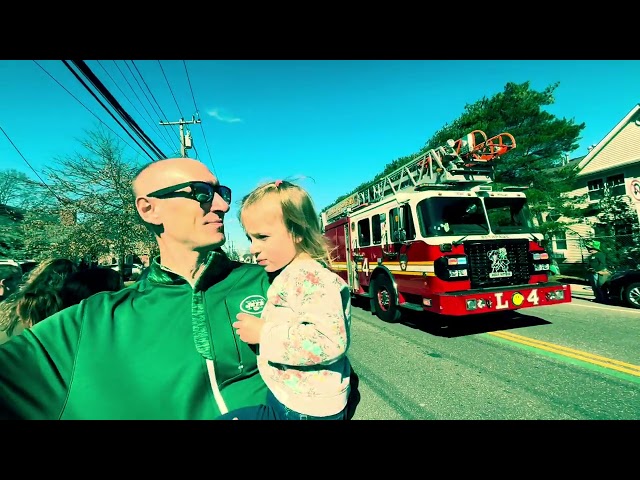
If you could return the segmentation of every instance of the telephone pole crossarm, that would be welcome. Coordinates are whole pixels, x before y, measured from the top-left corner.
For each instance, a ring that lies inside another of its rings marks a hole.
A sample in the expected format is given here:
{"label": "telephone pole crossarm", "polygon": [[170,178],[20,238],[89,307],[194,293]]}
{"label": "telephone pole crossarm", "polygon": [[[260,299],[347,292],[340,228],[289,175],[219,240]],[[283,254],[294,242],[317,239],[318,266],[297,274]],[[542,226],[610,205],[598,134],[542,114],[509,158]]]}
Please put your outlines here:
{"label": "telephone pole crossarm", "polygon": [[192,148],[192,141],[190,136],[186,137],[184,133],[184,125],[191,124],[196,124],[201,123],[200,119],[195,120],[195,116],[192,116],[192,119],[186,121],[182,118],[178,121],[172,122],[160,121],[160,125],[165,126],[179,125],[180,138],[181,152],[181,157],[187,157],[186,150]]}

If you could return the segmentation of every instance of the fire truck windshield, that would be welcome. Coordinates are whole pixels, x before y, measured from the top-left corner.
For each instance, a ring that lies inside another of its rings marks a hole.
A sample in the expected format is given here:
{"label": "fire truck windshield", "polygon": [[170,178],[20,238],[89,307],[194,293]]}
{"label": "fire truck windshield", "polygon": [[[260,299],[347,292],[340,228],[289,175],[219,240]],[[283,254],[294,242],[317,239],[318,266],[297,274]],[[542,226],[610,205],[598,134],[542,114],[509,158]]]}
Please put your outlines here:
{"label": "fire truck windshield", "polygon": [[532,217],[525,198],[523,197],[512,198],[506,197],[486,197],[484,200],[485,205],[490,222],[492,232],[496,234],[517,233],[533,233],[537,231],[532,221]]}
{"label": "fire truck windshield", "polygon": [[[422,200],[416,206],[422,236],[467,235],[493,233],[530,233],[535,231],[529,210],[523,197],[512,198],[506,197],[485,197],[484,201],[487,211],[486,217],[482,200],[477,197],[433,197]],[[487,215],[491,224],[491,230],[487,224]]]}

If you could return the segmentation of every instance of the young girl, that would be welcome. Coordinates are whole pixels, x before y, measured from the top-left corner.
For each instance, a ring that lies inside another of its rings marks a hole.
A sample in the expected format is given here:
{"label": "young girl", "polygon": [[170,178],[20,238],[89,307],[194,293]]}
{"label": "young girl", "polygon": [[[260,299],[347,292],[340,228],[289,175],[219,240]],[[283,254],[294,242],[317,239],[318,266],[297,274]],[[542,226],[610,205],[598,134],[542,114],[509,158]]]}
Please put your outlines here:
{"label": "young girl", "polygon": [[251,344],[258,344],[258,364],[260,372],[269,390],[267,404],[235,410],[217,418],[222,419],[250,419],[341,420],[346,419],[347,400],[349,396],[351,367],[346,354],[350,344],[351,299],[348,287],[342,279],[326,268],[330,261],[327,244],[321,231],[317,215],[309,195],[301,188],[289,182],[280,180],[260,186],[242,200],[240,220],[251,243],[251,253],[267,273],[277,274],[267,293],[267,301],[260,318],[240,312],[234,325],[241,340]]}

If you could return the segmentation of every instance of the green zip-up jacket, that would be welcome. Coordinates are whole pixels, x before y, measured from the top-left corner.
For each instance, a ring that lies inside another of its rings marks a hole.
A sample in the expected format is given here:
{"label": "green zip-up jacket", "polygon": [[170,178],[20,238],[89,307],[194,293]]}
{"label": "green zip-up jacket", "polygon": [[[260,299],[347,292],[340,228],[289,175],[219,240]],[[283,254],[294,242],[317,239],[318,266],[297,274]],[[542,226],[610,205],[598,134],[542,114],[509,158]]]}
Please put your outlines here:
{"label": "green zip-up jacket", "polygon": [[258,372],[256,355],[250,346],[240,340],[232,326],[237,313],[245,312],[259,315],[265,302],[269,279],[261,266],[230,261],[223,253],[213,252],[204,272],[193,288],[184,278],[161,267],[158,259],[154,259],[147,278],[117,292],[99,293],[50,317],[0,346],[0,418],[41,419],[212,419],[229,410],[265,402],[267,390]]}

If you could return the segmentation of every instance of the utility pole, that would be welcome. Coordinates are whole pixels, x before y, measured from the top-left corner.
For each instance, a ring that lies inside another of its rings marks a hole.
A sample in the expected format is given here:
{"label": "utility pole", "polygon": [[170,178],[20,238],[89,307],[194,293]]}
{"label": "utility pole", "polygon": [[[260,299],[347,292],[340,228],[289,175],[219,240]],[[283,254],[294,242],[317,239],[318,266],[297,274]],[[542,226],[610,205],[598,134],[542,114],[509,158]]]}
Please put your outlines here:
{"label": "utility pole", "polygon": [[200,119],[195,120],[195,116],[192,116],[192,121],[186,121],[182,118],[176,122],[165,122],[161,121],[160,125],[164,126],[175,125],[179,125],[180,134],[181,156],[183,157],[187,157],[186,150],[193,147],[191,138],[190,134],[185,136],[184,131],[184,125],[189,124],[194,124],[201,123]]}

